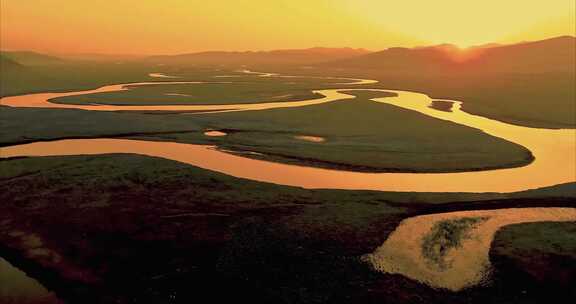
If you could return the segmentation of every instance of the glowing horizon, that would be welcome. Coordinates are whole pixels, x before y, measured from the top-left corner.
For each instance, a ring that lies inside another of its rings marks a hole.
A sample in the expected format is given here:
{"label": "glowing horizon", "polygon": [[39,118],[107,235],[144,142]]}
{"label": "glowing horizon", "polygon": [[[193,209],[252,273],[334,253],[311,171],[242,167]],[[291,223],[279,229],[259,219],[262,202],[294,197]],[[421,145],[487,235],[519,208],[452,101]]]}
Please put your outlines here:
{"label": "glowing horizon", "polygon": [[572,0],[536,1],[512,0],[507,1],[491,0],[472,2],[453,0],[426,1],[406,0],[401,2],[386,0],[245,0],[224,1],[176,0],[152,1],[123,0],[90,2],[58,0],[38,0],[32,1],[2,0],[0,11],[0,49],[30,50],[48,53],[91,53],[114,54],[171,54],[215,50],[231,50],[235,51],[306,48],[313,47],[349,47],[376,50],[397,46],[409,47],[445,43],[449,43],[464,47],[489,43],[508,43],[549,38],[564,35],[576,36],[576,2]]}

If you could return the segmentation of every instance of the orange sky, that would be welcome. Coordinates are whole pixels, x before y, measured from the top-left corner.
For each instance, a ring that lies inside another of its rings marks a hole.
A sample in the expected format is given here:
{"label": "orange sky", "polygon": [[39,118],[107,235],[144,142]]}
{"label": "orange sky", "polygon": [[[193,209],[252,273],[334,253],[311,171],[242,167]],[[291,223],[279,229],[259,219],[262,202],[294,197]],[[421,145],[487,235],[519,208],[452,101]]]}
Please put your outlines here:
{"label": "orange sky", "polygon": [[208,50],[255,50],[287,48],[303,48],[316,46],[335,47],[359,47],[377,50],[392,46],[410,46],[443,43],[453,43],[464,46],[494,42],[511,42],[540,39],[561,35],[576,35],[576,0],[490,0],[474,1],[452,0],[252,0],[108,0],[89,1],[82,0],[0,0],[0,49],[23,49],[55,53],[120,53],[143,54],[178,53]]}

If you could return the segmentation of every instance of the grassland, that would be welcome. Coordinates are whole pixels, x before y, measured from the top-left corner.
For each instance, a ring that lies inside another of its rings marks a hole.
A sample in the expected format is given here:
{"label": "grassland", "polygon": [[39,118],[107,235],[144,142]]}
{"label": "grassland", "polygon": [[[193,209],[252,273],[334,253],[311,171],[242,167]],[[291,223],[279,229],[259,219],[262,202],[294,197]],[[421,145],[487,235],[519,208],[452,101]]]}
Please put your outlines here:
{"label": "grassland", "polygon": [[[162,159],[120,154],[116,155],[24,158],[0,160],[0,254],[69,301],[87,303],[188,303],[209,297],[212,302],[228,302],[250,298],[252,303],[510,303],[523,291],[506,287],[510,279],[496,281],[494,285],[455,293],[432,289],[400,276],[374,273],[359,261],[358,256],[373,251],[403,219],[411,216],[447,211],[530,206],[574,206],[574,184],[509,194],[431,193],[405,193],[327,190],[312,190],[248,181]],[[513,144],[483,134],[476,130],[428,118],[416,113],[368,101],[377,95],[362,92],[356,99],[309,107],[267,111],[197,115],[92,112],[75,110],[0,108],[0,144],[5,145],[62,138],[87,137],[122,137],[213,144],[226,150],[266,152],[266,159],[280,161],[367,171],[457,170],[518,165],[530,160],[526,150]],[[182,69],[136,65],[84,65],[30,68],[1,77],[0,83],[3,96],[34,92],[88,89],[107,84],[156,80],[146,76],[150,72],[177,74],[184,80],[205,80],[223,72],[212,69]],[[243,88],[240,97],[229,96],[228,102],[239,102],[277,95],[276,84],[263,77],[239,77],[236,81],[250,80],[255,90]],[[205,129],[220,129],[229,132],[227,137],[209,138],[202,135]],[[313,143],[295,139],[296,134],[326,137],[327,142]],[[206,91],[204,103],[223,100],[227,93]],[[289,89],[295,92],[319,83],[301,79]],[[560,230],[551,230],[561,244],[571,241]],[[515,272],[504,266],[497,278],[515,277]],[[511,243],[520,232],[516,231],[510,236],[496,236]],[[515,245],[521,253],[531,252],[530,246]],[[258,85],[267,88],[265,96],[259,96]],[[191,88],[178,87],[186,93],[192,93]],[[136,89],[127,94],[147,94]],[[160,88],[148,88],[161,95]]]}
{"label": "grassland", "polygon": [[509,298],[518,302],[529,303],[539,303],[543,301],[548,301],[556,303],[568,303],[576,298],[576,292],[573,287],[576,275],[576,222],[548,222],[544,223],[531,223],[512,225],[502,228],[495,236],[490,254],[491,261],[495,265],[497,273],[501,279],[502,290],[506,290],[511,294]]}
{"label": "grassland", "polygon": [[57,92],[78,90],[96,88],[103,85],[109,84],[151,80],[147,75],[152,67],[132,64],[109,64],[87,63],[68,63],[64,64],[43,66],[27,66],[14,69],[3,69],[1,73],[0,82],[0,96],[8,96],[19,95],[27,93],[44,92]]}
{"label": "grassland", "polygon": [[430,72],[417,69],[411,72],[401,71],[389,72],[385,69],[355,68],[332,68],[319,66],[315,69],[303,69],[279,67],[262,67],[274,71],[304,75],[325,75],[374,79],[379,80],[381,87],[392,89],[407,90],[425,93],[434,98],[443,98],[464,101],[463,110],[471,113],[488,117],[514,124],[532,127],[549,128],[576,128],[576,85],[576,73],[572,72],[564,73],[482,73],[443,71]]}
{"label": "grassland", "polygon": [[[98,113],[74,110],[2,108],[0,115],[3,127],[0,133],[0,144],[6,145],[41,140],[82,137],[127,137],[154,140],[165,140],[192,143],[211,143],[232,151],[249,151],[263,153],[266,159],[290,163],[305,163],[313,166],[375,172],[397,171],[406,172],[445,172],[521,166],[533,160],[530,152],[518,145],[486,135],[473,129],[427,117],[421,114],[370,101],[373,97],[386,96],[381,93],[355,93],[359,98],[306,107],[259,111],[196,115],[128,113]],[[196,98],[163,95],[169,93],[197,95],[200,103],[252,102],[280,96],[277,101],[315,97],[309,90],[316,88],[328,88],[343,80],[330,80],[325,83],[318,79],[284,78],[273,78],[253,76],[242,76],[236,73],[232,84],[189,85],[174,85],[142,87],[125,92],[98,94],[62,98],[57,102],[77,103],[166,104],[197,103]],[[64,84],[63,75],[54,78],[56,83],[45,83],[53,90],[77,89],[87,86],[97,86],[103,83],[103,71],[99,70],[73,83]],[[216,73],[223,73],[212,69],[196,69],[166,70],[187,80],[213,80]],[[116,75],[107,82],[148,77],[142,67],[134,67]],[[229,137],[207,138],[202,135],[204,129],[221,129],[231,131]],[[323,143],[312,143],[297,139],[298,135],[322,136],[328,140]],[[32,81],[23,90],[32,91],[41,90]]]}
{"label": "grassland", "polygon": [[[423,92],[435,98],[457,99],[464,101],[463,109],[472,113],[490,117],[511,123],[533,127],[556,128],[572,128],[576,126],[576,105],[574,101],[576,97],[576,74],[573,70],[566,72],[541,72],[527,73],[524,68],[521,72],[482,72],[448,70],[444,71],[430,71],[416,68],[390,71],[386,69],[356,68],[350,67],[338,68],[322,65],[310,68],[262,65],[252,68],[257,70],[272,71],[295,75],[331,76],[376,79],[381,81],[379,88],[402,89]],[[0,96],[7,96],[33,92],[75,90],[93,88],[107,84],[141,81],[160,80],[146,76],[152,72],[180,75],[182,80],[205,80],[217,75],[244,76],[225,67],[202,67],[160,66],[149,63],[136,62],[100,63],[64,61],[56,65],[18,67],[10,68],[4,67],[0,81]],[[241,81],[242,77],[219,78],[223,81]],[[286,82],[301,82],[301,78],[285,78]],[[171,96],[172,101],[183,102],[178,96]],[[257,81],[265,82],[270,80],[260,77]],[[331,83],[341,83],[334,79]],[[207,99],[202,102],[211,102]]]}
{"label": "grassland", "polygon": [[[249,82],[250,78],[243,81],[236,81],[232,83],[217,83],[168,85],[170,84],[158,85],[133,86],[127,91],[93,94],[56,98],[51,102],[70,104],[90,104],[94,103],[120,105],[174,105],[197,104],[235,104],[305,100],[322,97],[311,92],[319,83],[315,86],[312,82],[305,85],[286,84],[276,80],[265,82]],[[220,81],[216,79],[212,81]]]}
{"label": "grassland", "polygon": [[[235,151],[249,151],[263,153],[265,159],[290,163],[302,163],[322,167],[375,172],[396,171],[419,172],[438,172],[485,169],[521,165],[531,161],[531,154],[522,147],[484,134],[477,130],[434,119],[418,113],[371,101],[369,99],[388,95],[383,93],[363,92],[350,92],[358,98],[305,107],[260,111],[221,113],[200,116],[191,118],[214,129],[231,130],[230,135],[212,140],[220,147]],[[144,139],[153,139],[170,140],[186,142],[194,142],[195,138],[184,133],[173,136],[168,135],[137,137]],[[327,140],[323,143],[305,142],[294,137],[298,135],[309,135],[322,137]]]}
{"label": "grassland", "polygon": [[[526,204],[547,206],[573,204],[562,192],[551,189],[530,193],[528,200],[525,193],[499,194],[394,193],[363,191],[309,190],[244,180],[166,160],[126,155],[21,158],[0,161],[0,251],[5,258],[36,276],[65,299],[94,303],[134,300],[143,303],[186,303],[209,296],[215,301],[231,300],[238,297],[249,297],[256,303],[282,302],[289,303],[338,303],[393,300],[399,303],[428,303],[441,298],[464,304],[471,297],[480,304],[485,298],[474,296],[474,291],[452,294],[434,290],[398,276],[375,274],[355,258],[378,247],[402,219],[411,216],[463,208],[448,202],[465,202],[465,208],[475,209],[478,205],[503,207]],[[482,294],[498,297],[497,290],[490,289]],[[420,296],[414,298],[415,289]]]}

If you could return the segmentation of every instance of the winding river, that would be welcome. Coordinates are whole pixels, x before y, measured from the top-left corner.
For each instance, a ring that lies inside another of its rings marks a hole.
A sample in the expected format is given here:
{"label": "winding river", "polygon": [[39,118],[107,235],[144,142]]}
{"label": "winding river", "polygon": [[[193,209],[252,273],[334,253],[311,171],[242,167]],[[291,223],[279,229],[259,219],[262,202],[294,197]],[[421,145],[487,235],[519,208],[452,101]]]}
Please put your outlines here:
{"label": "winding river", "polygon": [[[467,113],[461,110],[461,102],[454,101],[451,111],[442,111],[431,108],[432,99],[425,94],[405,91],[378,89],[330,89],[313,91],[324,97],[307,100],[287,102],[265,102],[253,104],[203,105],[155,105],[137,106],[93,104],[83,105],[53,103],[49,100],[59,97],[128,90],[136,86],[167,84],[200,84],[204,82],[168,81],[164,82],[146,82],[111,85],[92,90],[61,93],[41,93],[1,98],[0,102],[5,106],[18,107],[77,109],[96,111],[192,111],[191,115],[208,115],[215,112],[248,111],[298,107],[327,103],[338,100],[355,99],[353,95],[342,93],[346,91],[371,91],[396,93],[397,97],[373,98],[374,102],[386,103],[439,119],[482,130],[486,133],[523,146],[530,150],[536,159],[530,165],[516,168],[454,173],[370,173],[345,171],[284,164],[242,157],[214,149],[212,146],[118,139],[79,139],[32,143],[1,148],[1,157],[123,153],[131,153],[169,159],[242,178],[285,185],[314,188],[396,191],[439,192],[513,192],[576,181],[576,129],[541,129],[518,126]],[[356,79],[347,79],[353,84],[363,84]],[[275,77],[266,74],[260,77]]]}
{"label": "winding river", "polygon": [[[373,98],[374,102],[386,103],[432,117],[481,130],[487,134],[524,146],[533,153],[535,160],[528,165],[516,168],[456,173],[370,173],[345,171],[284,164],[248,158],[216,149],[215,146],[119,139],[75,139],[33,143],[0,148],[1,157],[75,155],[84,154],[129,153],[164,158],[242,178],[285,185],[314,188],[396,191],[434,192],[513,192],[576,181],[576,129],[562,129],[556,130],[521,127],[461,111],[462,102],[450,101],[453,105],[449,112],[430,107],[433,101],[428,95],[413,92],[381,89],[330,89],[313,91],[323,97],[303,101],[283,102],[264,102],[255,104],[199,105],[125,106],[95,104],[89,105],[79,105],[52,103],[51,99],[68,96],[128,90],[136,86],[167,84],[199,84],[207,82],[168,81],[164,82],[145,82],[111,85],[92,90],[61,93],[43,93],[6,97],[0,100],[2,105],[16,107],[75,109],[98,111],[195,111],[190,115],[208,115],[215,112],[246,111],[299,107],[356,98],[345,91],[368,91],[397,93],[397,97]],[[406,219],[379,249],[363,257],[377,270],[389,273],[399,273],[436,287],[458,290],[478,283],[485,279],[489,271],[488,251],[494,234],[500,227],[515,223],[546,221],[576,221],[576,208],[530,208],[456,212],[421,216]],[[460,246],[449,251],[443,259],[449,261],[449,267],[439,267],[430,263],[421,250],[423,240],[432,233],[435,223],[458,218],[477,218],[481,219],[470,228]],[[378,83],[373,80],[338,78],[348,80],[353,85]],[[242,71],[260,77],[294,77],[275,74]],[[227,134],[212,130],[205,130],[207,136],[224,136]],[[302,140],[312,140],[321,144],[320,137],[300,136]],[[152,73],[151,77],[170,78],[166,74]]]}

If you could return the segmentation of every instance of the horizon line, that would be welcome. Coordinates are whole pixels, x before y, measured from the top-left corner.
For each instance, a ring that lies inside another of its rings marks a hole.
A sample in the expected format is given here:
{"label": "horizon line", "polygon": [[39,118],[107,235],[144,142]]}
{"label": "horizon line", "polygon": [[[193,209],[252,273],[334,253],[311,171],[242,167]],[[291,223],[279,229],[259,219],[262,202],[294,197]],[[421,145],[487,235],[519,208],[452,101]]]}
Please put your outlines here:
{"label": "horizon line", "polygon": [[430,47],[434,47],[448,45],[453,46],[460,50],[464,50],[476,48],[488,45],[496,45],[501,46],[522,44],[526,43],[542,41],[566,37],[576,39],[576,32],[574,35],[564,34],[566,35],[551,36],[547,38],[534,40],[523,40],[515,42],[507,43],[489,42],[466,47],[462,47],[455,43],[445,42],[426,45],[419,45],[407,47],[405,46],[392,46],[377,50],[367,48],[346,46],[340,47],[335,47],[317,46],[298,48],[276,48],[257,50],[237,50],[215,49],[210,49],[198,51],[187,51],[172,53],[143,53],[139,54],[133,53],[119,53],[97,52],[74,52],[70,53],[60,52],[47,52],[34,49],[20,49],[0,48],[0,52],[29,52],[47,55],[60,56],[82,55],[105,56],[147,57],[156,56],[170,56],[187,55],[207,53],[267,53],[277,51],[295,51],[319,49],[337,49],[342,50],[346,49],[364,51],[371,53],[383,51],[393,48],[399,48],[414,49]]}

